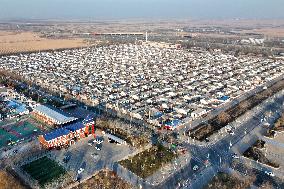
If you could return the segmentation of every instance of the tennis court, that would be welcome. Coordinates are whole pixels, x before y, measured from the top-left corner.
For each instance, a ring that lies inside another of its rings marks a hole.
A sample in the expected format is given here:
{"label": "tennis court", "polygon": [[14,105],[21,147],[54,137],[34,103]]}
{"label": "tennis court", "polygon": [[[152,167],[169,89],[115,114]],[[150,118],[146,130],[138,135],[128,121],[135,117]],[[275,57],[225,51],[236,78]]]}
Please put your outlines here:
{"label": "tennis court", "polygon": [[0,127],[0,148],[5,146],[8,145],[13,145],[23,140],[29,139],[29,138],[39,134],[40,130],[40,129],[33,124],[26,120],[25,121],[21,121]]}

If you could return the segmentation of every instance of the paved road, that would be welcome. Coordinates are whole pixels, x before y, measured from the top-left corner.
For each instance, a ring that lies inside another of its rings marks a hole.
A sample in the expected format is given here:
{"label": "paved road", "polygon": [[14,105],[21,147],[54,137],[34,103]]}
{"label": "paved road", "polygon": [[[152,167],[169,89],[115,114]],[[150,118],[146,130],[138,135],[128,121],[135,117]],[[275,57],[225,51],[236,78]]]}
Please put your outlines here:
{"label": "paved road", "polygon": [[[232,155],[236,152],[243,153],[243,149],[239,150],[241,145],[247,148],[263,135],[266,129],[263,125],[265,121],[269,123],[274,123],[275,121],[280,115],[284,100],[284,90],[275,95],[250,111],[245,114],[241,116],[234,131],[234,135],[227,134],[218,140],[214,143],[199,145],[192,143],[192,141],[187,142],[184,137],[183,140],[182,145],[188,149],[191,153],[193,157],[198,157],[199,161],[203,163],[200,170],[196,172],[192,172],[185,177],[179,175],[180,177],[175,176],[175,178],[178,178],[177,188],[191,188],[194,186],[190,183],[198,182],[201,184],[198,187],[202,188],[202,182],[204,175],[201,173],[204,172],[205,167],[204,163],[206,160],[210,162],[211,166],[216,172],[224,167],[229,167],[233,160]],[[266,178],[268,179],[263,170],[258,170],[258,178]],[[243,141],[247,138],[252,141]],[[267,115],[266,112],[271,112],[271,114]],[[274,184],[276,188],[278,187],[275,182]],[[259,185],[259,180],[255,183]],[[165,186],[162,182],[161,186]]]}

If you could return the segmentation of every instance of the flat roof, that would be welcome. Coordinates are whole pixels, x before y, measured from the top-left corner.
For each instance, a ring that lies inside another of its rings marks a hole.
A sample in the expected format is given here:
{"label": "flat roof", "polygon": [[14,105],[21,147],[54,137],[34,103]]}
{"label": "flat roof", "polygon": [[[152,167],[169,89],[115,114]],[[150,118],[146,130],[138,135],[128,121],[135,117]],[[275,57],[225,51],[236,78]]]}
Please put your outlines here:
{"label": "flat roof", "polygon": [[125,141],[122,139],[121,139],[118,137],[108,133],[107,132],[106,136],[111,139],[121,144],[127,143],[125,142],[127,141]]}
{"label": "flat roof", "polygon": [[59,124],[63,124],[79,119],[77,118],[72,116],[54,107],[43,105],[39,105],[34,108],[35,111],[39,112],[52,119]]}

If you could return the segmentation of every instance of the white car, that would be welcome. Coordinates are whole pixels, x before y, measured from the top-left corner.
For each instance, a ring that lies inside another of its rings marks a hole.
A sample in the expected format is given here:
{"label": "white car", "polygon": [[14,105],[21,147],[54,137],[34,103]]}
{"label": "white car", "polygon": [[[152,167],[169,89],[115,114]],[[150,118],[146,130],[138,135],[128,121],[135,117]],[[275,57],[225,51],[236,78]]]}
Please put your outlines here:
{"label": "white car", "polygon": [[231,130],[229,130],[228,133],[233,136],[234,135],[236,134]]}
{"label": "white car", "polygon": [[198,165],[195,165],[193,168],[194,171],[197,171],[199,167]]}
{"label": "white car", "polygon": [[99,159],[99,155],[97,153],[94,153],[90,155],[95,159],[93,160],[98,160]]}
{"label": "white car", "polygon": [[80,168],[77,172],[79,174],[81,174],[84,170],[84,168]]}
{"label": "white car", "polygon": [[101,148],[97,146],[95,146],[95,149],[99,151],[101,150]]}
{"label": "white car", "polygon": [[239,159],[239,155],[238,157],[237,154],[233,154],[232,157],[232,158],[237,159]]}
{"label": "white car", "polygon": [[273,172],[269,171],[265,171],[265,174],[269,176],[274,177],[275,175]]}
{"label": "white car", "polygon": [[98,144],[104,143],[103,142],[103,140],[101,139],[97,139],[94,141]]}

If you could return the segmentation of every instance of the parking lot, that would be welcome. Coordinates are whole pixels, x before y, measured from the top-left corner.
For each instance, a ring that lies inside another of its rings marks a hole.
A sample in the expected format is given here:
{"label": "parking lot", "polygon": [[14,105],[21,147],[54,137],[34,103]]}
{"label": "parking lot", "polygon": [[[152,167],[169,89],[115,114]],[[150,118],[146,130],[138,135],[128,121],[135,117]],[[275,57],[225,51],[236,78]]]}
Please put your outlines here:
{"label": "parking lot", "polygon": [[[126,145],[118,145],[114,143],[109,143],[106,137],[104,141],[101,146],[101,150],[99,151],[95,149],[96,143],[92,147],[87,142],[94,138],[93,135],[79,141],[74,145],[66,149],[58,151],[52,151],[52,157],[61,163],[66,169],[74,174],[74,180],[78,176],[77,174],[79,169],[82,168],[84,169],[79,176],[82,180],[83,179],[87,178],[95,173],[95,172],[108,167],[113,163],[123,158],[129,154],[135,151]],[[67,161],[64,162],[64,158],[69,156]],[[94,154],[96,154],[96,158],[93,157]]]}

